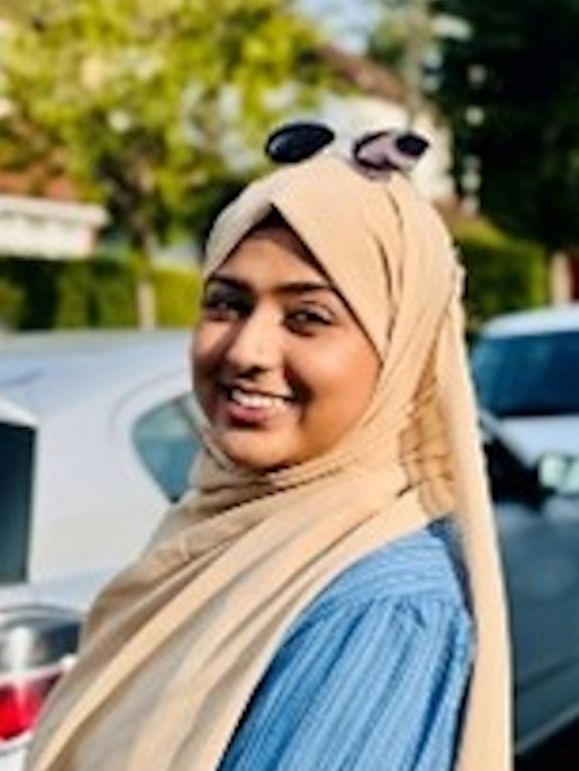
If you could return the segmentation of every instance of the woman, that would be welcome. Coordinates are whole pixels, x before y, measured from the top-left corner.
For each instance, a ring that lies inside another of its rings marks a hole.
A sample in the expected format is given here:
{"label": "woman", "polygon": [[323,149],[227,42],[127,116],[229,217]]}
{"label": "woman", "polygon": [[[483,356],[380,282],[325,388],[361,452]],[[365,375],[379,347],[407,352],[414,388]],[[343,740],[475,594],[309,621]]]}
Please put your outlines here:
{"label": "woman", "polygon": [[[386,163],[373,163],[364,140],[347,159],[327,152],[276,172],[249,186],[218,220],[209,239],[203,312],[194,347],[196,392],[208,420],[195,495],[187,496],[168,516],[146,553],[102,594],[91,612],[78,664],[50,701],[27,765],[34,771],[247,771],[300,769],[505,771],[511,767],[509,683],[506,617],[497,549],[478,443],[473,399],[464,355],[460,309],[460,272],[444,227],[399,171],[375,172],[402,163],[386,145]],[[451,553],[449,511],[461,537],[475,636]]]}

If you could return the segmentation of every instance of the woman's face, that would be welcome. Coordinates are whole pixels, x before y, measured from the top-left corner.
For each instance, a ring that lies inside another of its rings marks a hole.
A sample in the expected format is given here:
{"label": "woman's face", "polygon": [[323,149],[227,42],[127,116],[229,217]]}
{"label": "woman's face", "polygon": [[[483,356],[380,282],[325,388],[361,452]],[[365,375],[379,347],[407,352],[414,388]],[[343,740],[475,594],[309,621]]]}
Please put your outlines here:
{"label": "woman's face", "polygon": [[223,452],[235,463],[256,470],[274,470],[303,462],[330,449],[362,415],[373,393],[381,365],[377,353],[337,291],[318,268],[304,245],[289,228],[278,225],[261,227],[248,235],[206,282],[200,322],[192,346],[196,395],[213,429],[214,437]]}

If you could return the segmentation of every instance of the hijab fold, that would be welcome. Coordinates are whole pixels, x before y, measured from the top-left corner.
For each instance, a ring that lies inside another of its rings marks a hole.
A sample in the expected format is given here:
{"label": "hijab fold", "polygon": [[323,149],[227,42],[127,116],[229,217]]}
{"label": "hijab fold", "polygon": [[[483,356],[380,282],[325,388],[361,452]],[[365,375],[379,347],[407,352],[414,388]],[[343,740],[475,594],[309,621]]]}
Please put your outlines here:
{"label": "hijab fold", "polygon": [[434,211],[398,172],[385,179],[370,179],[340,158],[324,155],[276,172],[250,185],[219,217],[207,245],[207,275],[220,266],[243,237],[272,211],[277,211],[302,240],[350,306],[383,362],[374,397],[359,422],[328,453],[294,467],[261,475],[237,468],[221,454],[207,428],[194,490],[169,512],[144,554],[109,585],[97,599],[85,627],[78,663],[51,695],[28,758],[27,771],[216,771],[252,694],[295,619],[324,588],[348,566],[388,542],[408,534],[451,512],[462,541],[475,622],[477,650],[459,747],[457,771],[507,771],[512,768],[511,703],[507,617],[498,548],[477,430],[475,405],[464,348],[461,300],[462,274],[448,236]]}

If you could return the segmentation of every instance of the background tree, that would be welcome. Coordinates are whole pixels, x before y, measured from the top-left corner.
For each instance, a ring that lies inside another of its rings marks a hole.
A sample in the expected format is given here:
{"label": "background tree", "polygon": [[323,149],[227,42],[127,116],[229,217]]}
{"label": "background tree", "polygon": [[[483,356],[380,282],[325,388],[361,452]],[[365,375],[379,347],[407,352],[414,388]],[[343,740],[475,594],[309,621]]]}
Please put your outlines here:
{"label": "background tree", "polygon": [[465,40],[446,39],[440,42],[441,60],[440,81],[436,99],[450,119],[454,134],[455,156],[455,175],[459,185],[479,187],[478,194],[483,211],[504,228],[540,242],[550,250],[571,250],[579,244],[579,60],[577,44],[579,37],[579,0],[438,0],[436,9],[463,18],[471,32]]}
{"label": "background tree", "polygon": [[40,165],[46,175],[69,175],[91,199],[103,202],[141,260],[140,317],[144,326],[155,321],[148,265],[153,245],[202,228],[218,202],[237,188],[262,160],[251,148],[260,145],[265,129],[289,112],[314,103],[325,77],[316,55],[317,38],[309,24],[293,12],[287,0],[166,0],[156,3],[145,0],[28,0],[18,8],[17,21],[0,39],[1,90],[5,105],[0,122],[0,167],[14,169]]}
{"label": "background tree", "polygon": [[424,102],[424,79],[425,69],[435,49],[436,39],[435,20],[432,13],[430,0],[374,0],[377,12],[377,22],[368,38],[367,53],[369,57],[398,75],[406,86],[406,103],[410,124],[421,110]]}
{"label": "background tree", "polygon": [[[576,86],[560,79],[563,72],[571,73],[575,65],[572,38],[577,36],[576,28],[566,41],[550,41],[560,1],[548,8],[545,0],[513,0],[504,7],[494,0],[373,0],[381,15],[368,40],[368,54],[397,72],[413,95],[413,110],[438,108],[437,113],[450,124],[454,147],[454,175],[465,204],[481,209],[486,217],[454,223],[454,235],[468,269],[467,300],[469,331],[474,335],[485,320],[499,313],[545,304],[548,299],[548,265],[545,260],[545,244],[550,251],[574,244],[578,201],[573,160],[577,140],[555,143],[541,104],[550,106],[550,95],[561,116],[555,122],[568,127],[577,119],[577,99],[565,106]],[[566,51],[561,62],[551,50],[548,63],[543,65],[546,46],[535,41],[543,38]],[[527,10],[532,4],[536,15],[530,19]],[[574,27],[571,18],[562,23]],[[556,80],[550,89],[548,78]],[[561,197],[552,191],[561,188]],[[534,40],[527,50],[527,40]]]}

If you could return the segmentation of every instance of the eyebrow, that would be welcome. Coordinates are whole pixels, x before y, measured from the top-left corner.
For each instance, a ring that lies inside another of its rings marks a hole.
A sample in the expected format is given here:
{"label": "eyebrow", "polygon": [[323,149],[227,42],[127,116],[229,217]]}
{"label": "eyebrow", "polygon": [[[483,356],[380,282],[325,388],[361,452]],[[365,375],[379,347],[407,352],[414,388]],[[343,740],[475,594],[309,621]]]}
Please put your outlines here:
{"label": "eyebrow", "polygon": [[[275,291],[285,294],[297,294],[312,293],[322,291],[330,292],[343,302],[341,295],[331,284],[323,281],[290,281],[279,285],[275,287]],[[253,291],[250,284],[240,279],[229,276],[225,274],[215,274],[208,279],[208,284],[215,281],[226,285],[231,288],[249,292]]]}

